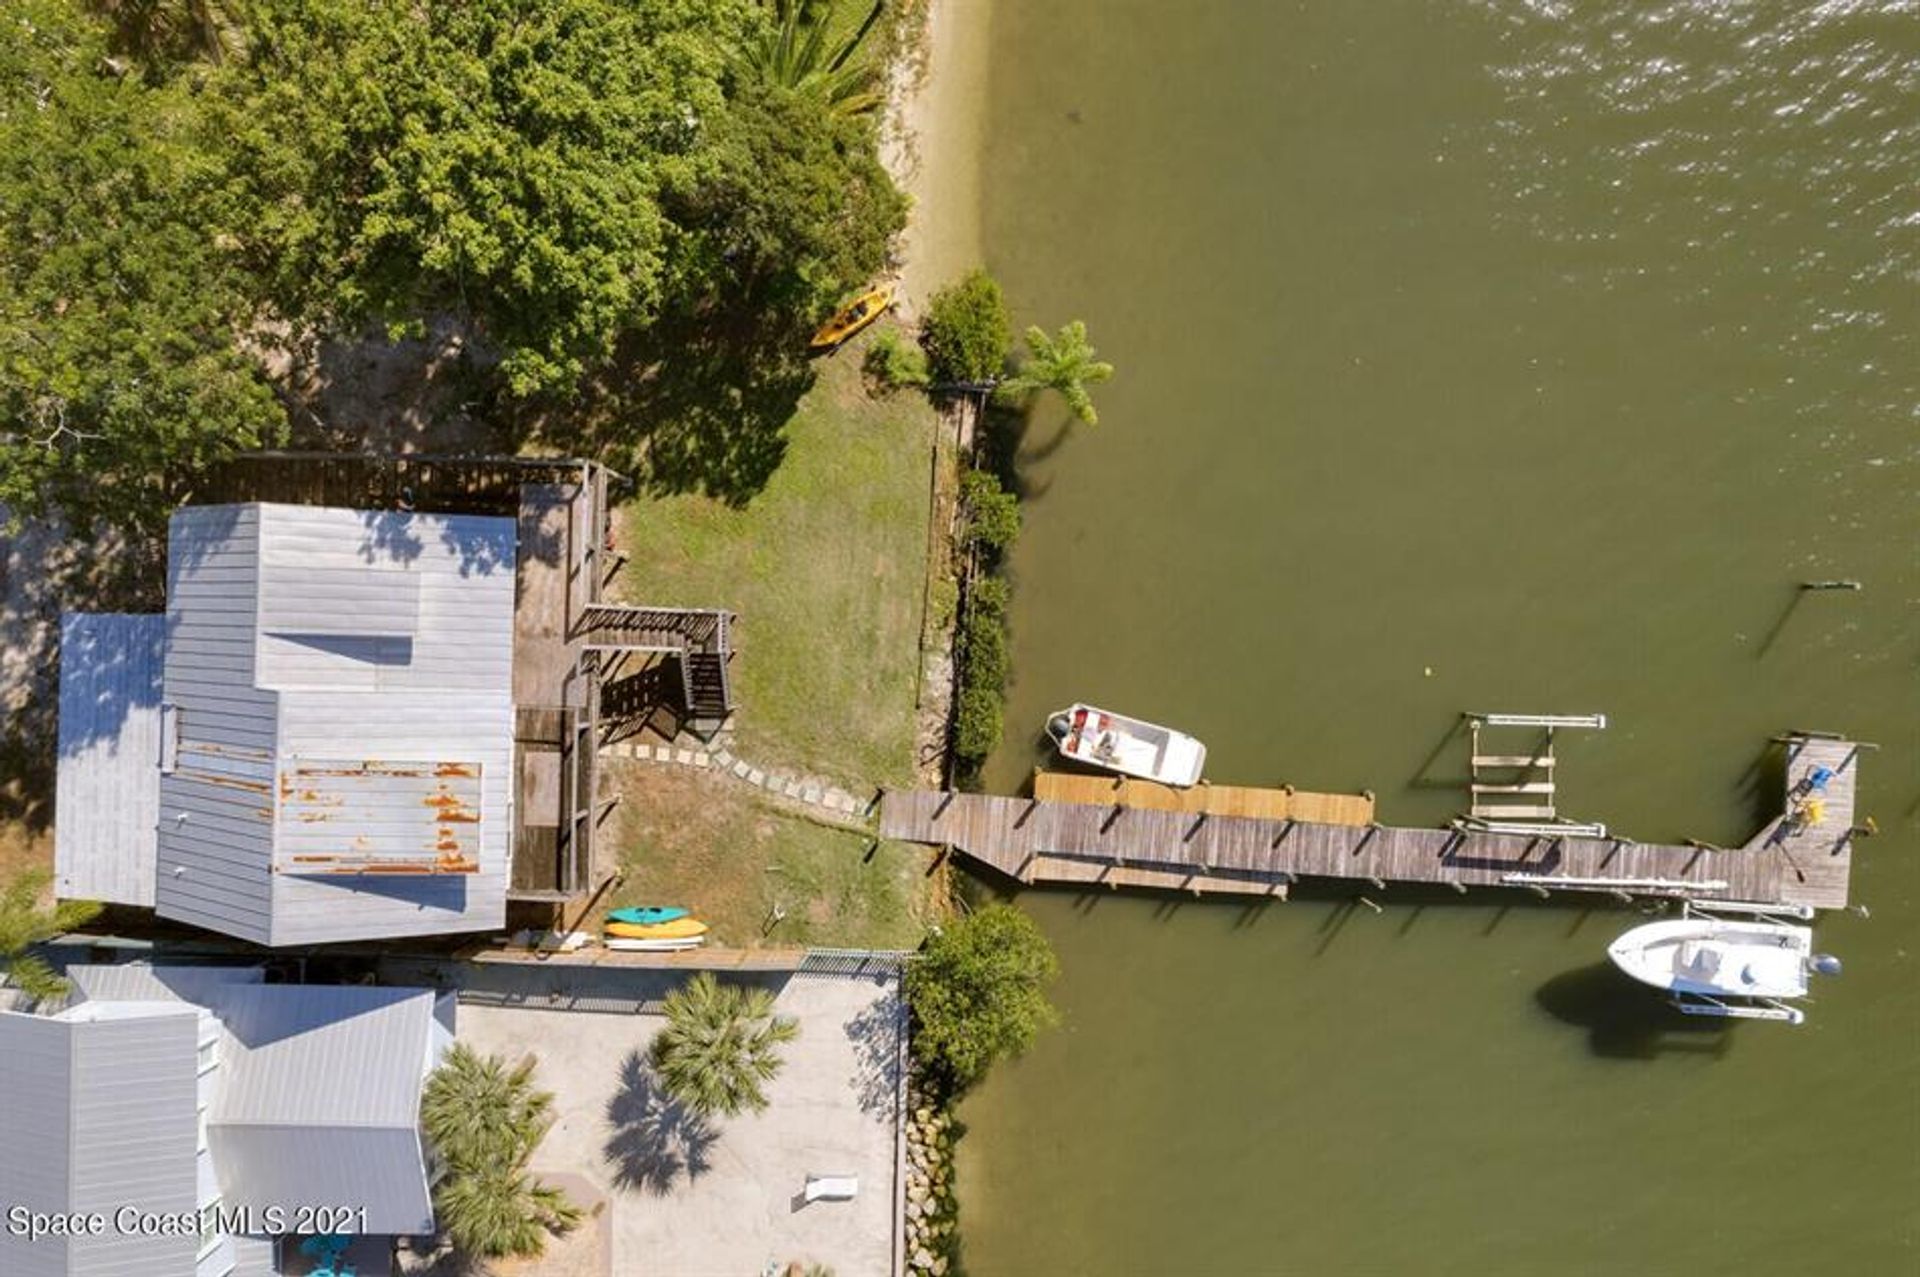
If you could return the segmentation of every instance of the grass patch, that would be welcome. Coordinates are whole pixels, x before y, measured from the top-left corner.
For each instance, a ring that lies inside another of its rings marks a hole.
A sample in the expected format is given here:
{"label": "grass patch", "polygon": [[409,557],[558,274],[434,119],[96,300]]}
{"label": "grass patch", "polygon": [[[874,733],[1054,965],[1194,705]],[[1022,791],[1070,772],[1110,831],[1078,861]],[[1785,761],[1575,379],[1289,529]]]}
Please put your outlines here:
{"label": "grass patch", "polygon": [[912,775],[928,518],[928,482],[937,417],[922,396],[907,394],[878,399],[868,396],[859,376],[864,340],[819,363],[819,378],[785,428],[783,461],[760,492],[741,507],[698,494],[639,499],[623,510],[619,549],[629,557],[619,588],[628,601],[674,606],[720,606],[739,614],[733,675],[738,698],[737,751],[761,765],[804,769],[861,787],[907,783]]}
{"label": "grass patch", "polygon": [[[817,364],[818,379],[781,431],[784,456],[766,485],[743,505],[694,494],[641,498],[620,511],[619,548],[629,557],[619,584],[621,598],[662,606],[722,606],[739,614],[732,671],[738,704],[733,749],[756,764],[840,779],[854,793],[913,781],[928,540],[929,488],[937,417],[922,395],[869,396],[859,369],[868,336]],[[711,925],[716,945],[911,948],[919,943],[938,897],[924,849],[884,843],[806,820],[741,784],[707,772],[609,761],[624,799],[613,826],[626,878],[605,905],[680,904]]]}
{"label": "grass patch", "polygon": [[[698,771],[612,761],[624,799],[617,818],[624,879],[604,905],[679,904],[689,908],[712,927],[712,943],[736,948],[804,944],[834,947],[911,948],[919,943],[929,917],[931,886],[925,871],[927,853],[915,847],[883,842],[869,857],[870,838],[804,820],[717,776]],[[783,920],[771,922],[776,905],[786,912]]]}

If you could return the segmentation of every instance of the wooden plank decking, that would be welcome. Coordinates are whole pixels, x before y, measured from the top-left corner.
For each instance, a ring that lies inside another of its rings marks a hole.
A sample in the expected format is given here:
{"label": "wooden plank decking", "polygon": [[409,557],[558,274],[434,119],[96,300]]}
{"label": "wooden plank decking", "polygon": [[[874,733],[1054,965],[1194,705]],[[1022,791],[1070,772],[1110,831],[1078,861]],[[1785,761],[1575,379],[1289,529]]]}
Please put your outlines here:
{"label": "wooden plank decking", "polygon": [[[1783,813],[1739,850],[1641,844],[1620,838],[1496,835],[1453,829],[1415,829],[1328,823],[1284,816],[1232,815],[1115,804],[1110,781],[1093,780],[1106,795],[1097,803],[928,791],[889,791],[882,797],[880,836],[949,847],[1024,882],[1069,881],[1229,891],[1224,883],[1283,885],[1299,877],[1464,886],[1507,886],[1506,874],[1532,875],[1551,888],[1554,879],[1669,880],[1695,884],[1691,896],[1839,908],[1847,904],[1859,747],[1843,740],[1797,739],[1789,742]],[[1832,770],[1818,822],[1794,819],[1793,808],[1814,768]],[[1098,871],[1103,867],[1154,875],[1132,881]],[[1046,793],[1081,792],[1049,780]],[[1626,886],[1629,895],[1663,894],[1650,888]]]}
{"label": "wooden plank decking", "polygon": [[1356,827],[1374,822],[1374,800],[1368,795],[1327,794],[1285,789],[1201,784],[1183,790],[1144,780],[1073,773],[1037,771],[1034,777],[1034,795],[1044,801],[1110,806],[1117,802],[1124,807],[1274,820],[1290,819]]}

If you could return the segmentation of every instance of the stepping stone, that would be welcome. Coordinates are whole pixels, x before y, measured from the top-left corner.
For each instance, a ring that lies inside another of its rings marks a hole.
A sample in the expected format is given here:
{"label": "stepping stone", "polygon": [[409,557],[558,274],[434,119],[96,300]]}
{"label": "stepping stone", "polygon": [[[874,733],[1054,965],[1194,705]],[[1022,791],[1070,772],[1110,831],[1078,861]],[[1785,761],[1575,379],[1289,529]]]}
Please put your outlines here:
{"label": "stepping stone", "polygon": [[713,756],[716,762],[722,767],[731,768],[734,764],[735,760],[730,752],[723,748],[716,751]]}
{"label": "stepping stone", "polygon": [[692,761],[696,766],[705,767],[709,765],[709,755],[703,751],[696,751],[693,756]]}
{"label": "stepping stone", "polygon": [[766,774],[760,769],[750,767],[746,773],[746,778],[749,783],[757,786],[764,785],[767,779]]}
{"label": "stepping stone", "polygon": [[791,780],[782,786],[782,791],[786,796],[794,798],[800,797],[803,788],[800,781],[796,780]]}
{"label": "stepping stone", "polygon": [[817,785],[808,785],[803,788],[802,797],[805,802],[812,805],[819,805],[823,796],[823,790]]}
{"label": "stepping stone", "polygon": [[734,776],[746,779],[751,777],[752,770],[750,766],[745,760],[737,759],[732,761],[730,768]]}
{"label": "stepping stone", "polygon": [[682,748],[677,751],[676,761],[682,764],[691,764],[694,760],[694,751],[686,748]]}
{"label": "stepping stone", "polygon": [[828,790],[825,799],[827,805],[838,810],[850,810],[849,804],[853,801],[843,790],[836,787]]}

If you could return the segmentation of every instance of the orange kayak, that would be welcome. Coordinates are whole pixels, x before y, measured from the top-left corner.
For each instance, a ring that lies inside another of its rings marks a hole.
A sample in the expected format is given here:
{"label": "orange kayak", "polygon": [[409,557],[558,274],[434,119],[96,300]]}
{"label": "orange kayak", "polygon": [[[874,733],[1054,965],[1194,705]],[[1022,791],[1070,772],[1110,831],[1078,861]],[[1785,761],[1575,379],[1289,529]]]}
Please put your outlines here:
{"label": "orange kayak", "polygon": [[893,303],[895,287],[888,283],[860,295],[836,312],[812,337],[809,348],[817,350],[836,348],[879,318]]}

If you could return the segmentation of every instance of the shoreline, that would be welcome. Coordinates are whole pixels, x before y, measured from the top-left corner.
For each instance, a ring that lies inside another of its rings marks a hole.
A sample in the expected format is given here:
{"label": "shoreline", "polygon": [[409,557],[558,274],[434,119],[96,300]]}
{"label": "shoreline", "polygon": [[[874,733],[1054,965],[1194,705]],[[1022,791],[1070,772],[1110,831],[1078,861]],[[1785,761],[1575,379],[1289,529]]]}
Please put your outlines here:
{"label": "shoreline", "polygon": [[898,56],[889,73],[888,101],[881,145],[882,162],[912,203],[896,252],[901,315],[911,321],[932,292],[974,266],[984,266],[981,225],[981,144],[985,129],[986,79],[993,0],[929,0],[921,32]]}

